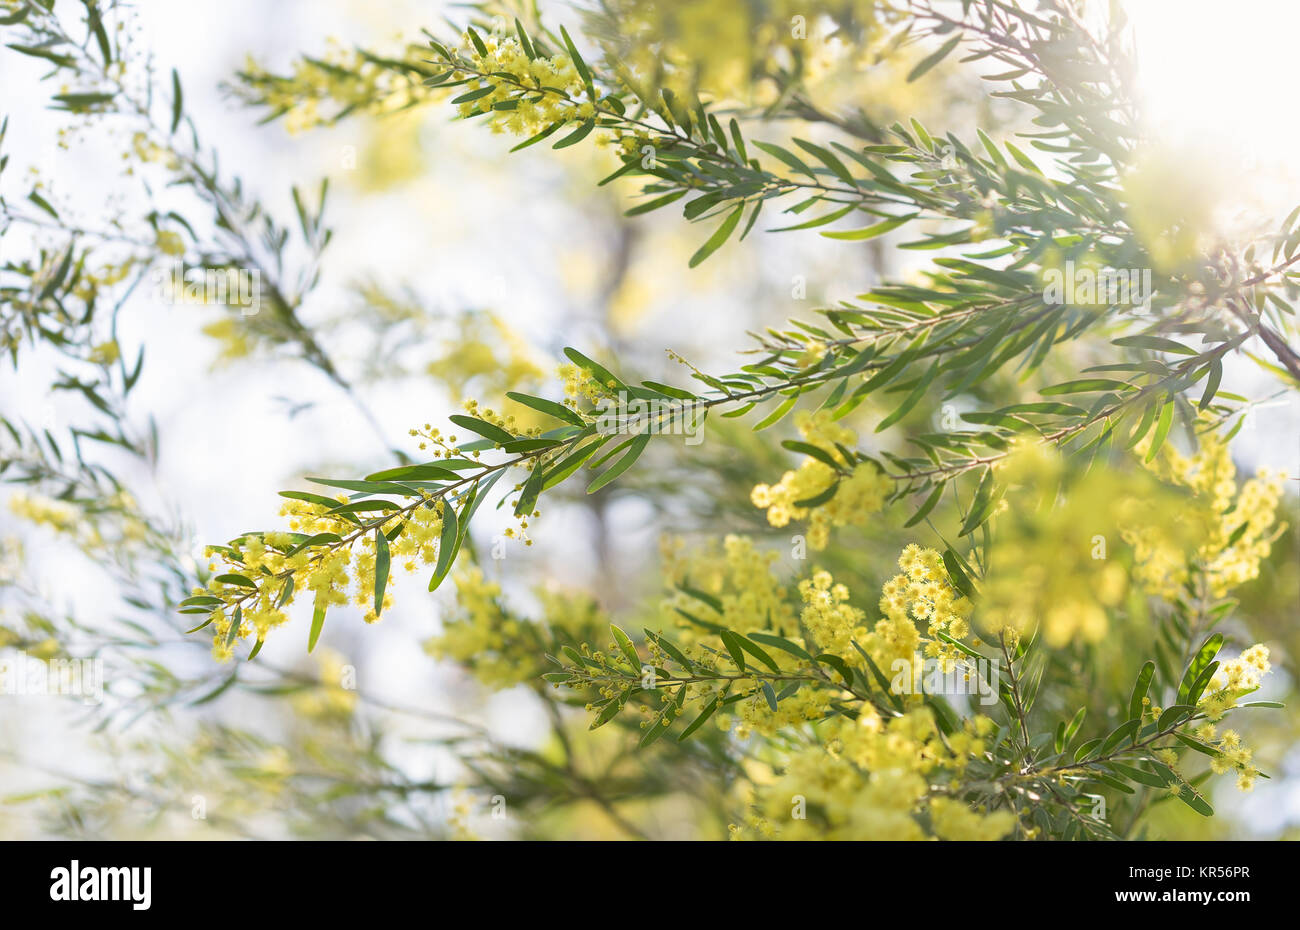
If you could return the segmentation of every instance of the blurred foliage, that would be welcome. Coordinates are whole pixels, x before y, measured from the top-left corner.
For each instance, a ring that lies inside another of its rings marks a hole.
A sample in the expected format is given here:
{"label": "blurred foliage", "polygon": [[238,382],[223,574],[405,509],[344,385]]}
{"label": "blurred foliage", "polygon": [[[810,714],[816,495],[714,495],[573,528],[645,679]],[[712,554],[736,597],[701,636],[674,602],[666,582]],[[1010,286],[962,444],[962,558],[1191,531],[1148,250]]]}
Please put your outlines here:
{"label": "blurred foliage", "polygon": [[[28,580],[19,539],[4,543],[0,644],[41,661],[71,655],[105,662],[106,699],[91,709],[103,774],[29,769],[43,786],[10,799],[38,811],[41,832],[86,836],[164,835],[442,837],[1096,838],[1218,835],[1216,775],[1233,773],[1243,789],[1287,764],[1296,711],[1250,696],[1295,690],[1295,529],[1277,515],[1296,495],[1275,472],[1237,479],[1230,441],[1262,404],[1224,385],[1226,362],[1247,359],[1292,393],[1300,373],[1294,338],[1300,208],[1248,241],[1227,241],[1213,227],[1212,193],[1145,133],[1122,6],[1004,0],[595,4],[578,13],[504,1],[468,7],[461,22],[380,51],[333,43],[279,73],[249,59],[226,90],[294,134],[363,117],[374,134],[360,191],[414,183],[425,169],[424,114],[455,112],[533,148],[545,140],[581,184],[557,197],[582,200],[614,242],[591,290],[602,317],[587,349],[532,345],[511,307],[442,308],[410,287],[363,280],[334,313],[311,306],[330,263],[329,182],[289,190],[285,222],[222,166],[186,107],[179,73],[156,74],[122,3],[0,0],[0,26],[11,54],[41,60],[69,122],[62,146],[109,125],[126,141],[120,182],[145,209],[81,222],[38,172],[14,186],[0,132],[0,237],[31,251],[0,266],[0,336],[16,370],[51,352],[60,360],[50,390],[80,398],[85,424],[32,423],[4,409],[0,478],[19,485],[9,511],[107,572],[122,603],[93,618],[70,617]],[[227,312],[206,328],[222,364],[298,359],[325,376],[377,435],[338,476],[281,492],[287,528],[246,533],[197,557],[181,519],[139,503],[106,446],[147,471],[157,462],[158,427],[131,406],[147,352],[119,341],[117,320],[145,280],[179,301],[189,286]],[[627,342],[628,322],[649,299],[635,268],[676,274],[640,229],[681,206],[691,269],[766,226],[786,237],[815,236],[881,273],[872,290],[779,328],[764,325],[784,302],[755,300],[745,363],[714,374],[676,350],[659,360]],[[461,670],[453,712],[393,705],[357,686],[357,668],[317,643],[330,616],[354,611],[373,623],[393,609],[397,576],[424,568],[448,609],[425,654]],[[548,585],[547,556],[515,555],[550,509],[586,516],[597,561],[590,592]],[[367,388],[425,378],[464,412],[411,428],[413,455],[386,438]],[[658,559],[619,557],[610,513],[628,502],[646,509],[649,530],[667,530]],[[502,739],[478,712],[499,692],[539,720],[526,746]],[[282,669],[258,655],[269,633],[298,625],[317,663]],[[493,538],[479,530],[489,498],[513,523]],[[252,279],[258,297],[212,290],[212,281]],[[185,206],[159,207],[161,187],[186,194]]]}

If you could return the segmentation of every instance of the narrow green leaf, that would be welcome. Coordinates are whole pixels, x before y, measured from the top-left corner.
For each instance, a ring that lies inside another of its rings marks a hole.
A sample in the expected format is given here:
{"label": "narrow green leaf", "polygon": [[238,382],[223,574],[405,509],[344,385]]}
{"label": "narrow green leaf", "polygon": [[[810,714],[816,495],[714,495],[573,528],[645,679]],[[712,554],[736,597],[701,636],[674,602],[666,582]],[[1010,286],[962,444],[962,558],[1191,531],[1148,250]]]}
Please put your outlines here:
{"label": "narrow green leaf", "polygon": [[376,551],[374,597],[375,612],[378,617],[382,612],[385,589],[388,581],[391,561],[389,543],[381,528],[376,526],[375,535]]}

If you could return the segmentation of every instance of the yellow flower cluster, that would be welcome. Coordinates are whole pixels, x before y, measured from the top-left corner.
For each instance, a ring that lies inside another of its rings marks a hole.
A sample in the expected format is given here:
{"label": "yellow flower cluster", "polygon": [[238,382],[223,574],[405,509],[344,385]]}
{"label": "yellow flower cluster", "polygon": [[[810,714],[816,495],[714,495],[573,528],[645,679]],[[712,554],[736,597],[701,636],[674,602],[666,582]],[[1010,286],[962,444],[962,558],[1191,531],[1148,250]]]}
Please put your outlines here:
{"label": "yellow flower cluster", "polygon": [[1168,599],[1179,597],[1193,560],[1204,575],[1212,597],[1223,597],[1232,589],[1258,576],[1260,563],[1269,556],[1272,543],[1286,526],[1274,526],[1286,475],[1264,469],[1237,488],[1235,467],[1226,441],[1213,432],[1202,435],[1199,448],[1194,455],[1183,455],[1170,443],[1164,443],[1150,467],[1160,478],[1193,491],[1195,506],[1206,529],[1191,560],[1182,548],[1169,544],[1150,531],[1133,531],[1128,535],[1138,551],[1137,579],[1151,594]]}
{"label": "yellow flower cluster", "polygon": [[691,629],[691,624],[678,613],[678,609],[740,633],[764,630],[794,631],[795,611],[773,569],[777,556],[775,552],[758,549],[749,537],[728,534],[724,539],[720,550],[715,544],[698,547],[686,554],[679,539],[665,537],[660,544],[664,578],[672,587],[687,586],[713,596],[721,605],[721,611],[714,610],[710,605],[679,591],[663,603],[665,622]]}
{"label": "yellow flower cluster", "polygon": [[913,620],[925,622],[930,639],[925,645],[925,654],[940,659],[944,672],[954,668],[961,654],[956,648],[938,639],[934,634],[941,632],[957,640],[964,639],[970,632],[969,619],[974,606],[952,586],[941,556],[936,550],[910,544],[903,551],[897,563],[904,571],[885,584],[879,606],[884,616],[864,645],[881,668],[888,668],[897,659],[912,661],[918,645],[918,634]]}
{"label": "yellow flower cluster", "polygon": [[[286,130],[295,134],[329,123],[334,117],[322,112],[322,104],[331,103],[342,113],[360,108],[377,113],[395,112],[432,99],[446,91],[425,86],[419,77],[404,74],[397,69],[373,62],[359,51],[344,47],[338,40],[331,38],[325,51],[315,59],[301,58],[294,63],[292,75],[275,76],[249,57],[242,72],[243,83],[262,92],[260,101],[275,112],[286,114]],[[390,57],[427,69],[428,48],[410,44]]]}
{"label": "yellow flower cluster", "polygon": [[457,320],[457,331],[444,352],[428,364],[426,371],[448,387],[455,401],[462,402],[470,384],[474,384],[475,393],[483,397],[501,397],[508,391],[530,388],[543,382],[545,373],[535,359],[533,349],[520,334],[493,312],[476,312],[460,316]]}
{"label": "yellow flower cluster", "polygon": [[[832,692],[824,688],[802,687],[795,693],[782,698],[774,712],[759,691],[755,681],[752,696],[733,705],[740,722],[735,731],[737,738],[746,740],[753,731],[768,737],[776,736],[783,728],[794,727],[823,718],[831,709],[831,703],[835,696]],[[778,655],[773,657],[779,664],[790,664],[778,650]],[[731,720],[724,716],[720,722],[724,729],[730,729]],[[734,682],[733,692],[748,686],[743,682]]]}
{"label": "yellow flower cluster", "polygon": [[[726,0],[671,0],[650,4],[633,0],[612,0],[604,6],[618,22],[619,56],[632,72],[655,80],[654,90],[664,87],[683,97],[695,90],[712,97],[765,106],[776,103],[786,77],[796,75],[801,86],[808,80],[827,76],[836,66],[842,71],[860,63],[859,71],[882,66],[880,48],[887,34],[887,0],[771,0],[760,5],[739,4]],[[899,80],[898,94],[907,93],[908,86]]]}
{"label": "yellow flower cluster", "polygon": [[1027,633],[1040,624],[1047,645],[1058,648],[1074,641],[1094,643],[1105,638],[1109,624],[1107,612],[1122,601],[1130,583],[1119,541],[1135,539],[1136,528],[1156,533],[1173,546],[1185,546],[1195,539],[1198,523],[1183,510],[1181,498],[1162,486],[1146,472],[1096,468],[1082,476],[1067,474],[1060,453],[1040,443],[1023,442],[997,467],[997,479],[1009,489],[994,517],[996,528],[980,593],[979,626],[993,635]]}
{"label": "yellow flower cluster", "polygon": [[8,507],[15,516],[64,536],[85,552],[96,552],[107,547],[130,546],[146,538],[150,527],[139,517],[134,498],[126,492],[118,492],[107,497],[104,508],[91,510],[74,503],[24,491],[15,491],[9,498]]}
{"label": "yellow flower cluster", "polygon": [[308,717],[325,719],[329,718],[340,719],[350,717],[356,707],[358,696],[352,676],[356,673],[346,662],[343,656],[333,650],[325,649],[317,653],[320,686],[298,692],[294,695],[292,703],[297,712]]}
{"label": "yellow flower cluster", "polygon": [[955,799],[935,796],[930,803],[931,828],[938,838],[953,841],[986,841],[1002,839],[1015,828],[1017,822],[1014,814],[1006,809],[984,814],[973,810],[967,805]]}
{"label": "yellow flower cluster", "polygon": [[848,662],[856,664],[862,662],[852,643],[856,640],[861,642],[868,633],[864,626],[865,612],[849,604],[849,590],[844,584],[835,582],[829,572],[820,570],[814,572],[811,577],[800,581],[798,587],[803,604],[801,622],[821,651],[836,655]]}
{"label": "yellow flower cluster", "polygon": [[1210,733],[1210,738],[1205,740],[1219,753],[1211,760],[1211,771],[1218,776],[1233,771],[1237,773],[1237,787],[1243,791],[1251,791],[1260,772],[1253,764],[1253,751],[1242,743],[1239,734],[1229,729],[1216,739]]}
{"label": "yellow flower cluster", "polygon": [[[869,515],[881,511],[892,488],[888,478],[875,464],[867,463],[855,465],[848,477],[841,480],[835,469],[818,459],[808,455],[796,470],[785,472],[777,485],[758,484],[751,492],[751,502],[765,511],[769,525],[783,528],[793,519],[808,519],[807,543],[813,550],[821,550],[828,546],[831,528],[863,524]],[[830,411],[815,412],[801,411],[796,415],[796,426],[805,441],[823,450],[844,468],[850,467],[835,444],[850,448],[858,441],[854,432],[834,422]],[[840,483],[836,495],[824,504],[808,507],[799,504],[827,491],[838,479]]]}
{"label": "yellow flower cluster", "polygon": [[17,491],[10,497],[9,508],[14,515],[38,525],[42,525],[60,533],[75,533],[80,525],[82,517],[80,508],[70,503],[38,495],[34,495],[21,491]]}
{"label": "yellow flower cluster", "polygon": [[840,719],[823,743],[813,744],[790,754],[784,761],[782,773],[769,784],[757,789],[753,812],[745,826],[733,826],[732,836],[778,836],[782,839],[837,839],[920,840],[932,835],[947,839],[996,840],[1006,836],[1017,824],[1011,811],[975,812],[967,804],[939,793],[932,785],[955,780],[970,760],[984,754],[986,738],[996,727],[989,718],[978,716],[965,721],[962,729],[943,739],[928,708],[921,707],[886,721],[868,707],[856,720]]}
{"label": "yellow flower cluster", "polygon": [[[492,35],[481,37],[487,53],[481,54],[467,35],[461,53],[471,61],[475,70],[490,77],[474,76],[458,89],[462,94],[490,87],[489,93],[458,105],[461,117],[492,111],[498,105],[505,104],[511,108],[501,110],[493,123],[493,131],[507,131],[515,135],[531,136],[558,122],[591,118],[595,115],[594,102],[576,100],[584,92],[584,84],[571,58],[563,53],[530,59],[516,37]],[[536,91],[519,96],[521,88]],[[512,99],[516,101],[512,106],[506,103]]]}
{"label": "yellow flower cluster", "polygon": [[1256,644],[1245,651],[1237,658],[1223,662],[1216,672],[1198,706],[1211,721],[1217,721],[1245,695],[1257,689],[1261,678],[1271,670],[1268,648],[1262,644]]}
{"label": "yellow flower cluster", "polygon": [[585,369],[573,364],[567,363],[558,366],[557,373],[564,385],[564,404],[576,410],[598,403],[606,396],[606,391]]}
{"label": "yellow flower cluster", "polygon": [[535,665],[509,649],[519,635],[521,624],[504,612],[499,603],[501,585],[485,578],[481,569],[475,565],[457,573],[455,579],[457,591],[456,615],[444,622],[441,634],[427,640],[424,645],[425,651],[434,658],[447,659],[469,666],[477,679],[490,688],[505,689],[533,677]]}
{"label": "yellow flower cluster", "polygon": [[[373,604],[377,553],[373,527],[362,533],[341,515],[331,515],[324,504],[296,501],[284,504],[280,515],[289,517],[290,532],[274,532],[243,537],[230,547],[208,551],[219,555],[225,564],[204,589],[195,589],[194,595],[214,595],[223,601],[210,613],[214,632],[213,656],[223,662],[233,657],[233,642],[227,643],[236,605],[241,609],[241,623],[236,639],[254,636],[261,642],[271,630],[289,621],[285,609],[303,592],[311,592],[315,611],[348,604],[350,599],[365,610],[366,623],[379,620]],[[414,572],[420,563],[433,564],[437,558],[437,543],[442,526],[441,501],[415,507],[403,517],[384,521],[382,529],[389,532],[403,518],[406,529],[389,543],[391,563]],[[345,540],[297,548],[299,540],[327,532]],[[228,572],[255,583],[254,589],[237,582],[216,580]],[[283,592],[290,577],[294,583],[286,598]],[[391,593],[386,591],[383,606],[391,606]],[[350,598],[348,587],[356,582]]]}
{"label": "yellow flower cluster", "polygon": [[[98,268],[86,267],[77,279],[72,292],[80,300],[87,302],[94,300],[102,290],[118,284],[125,280],[136,265],[136,257],[127,257],[120,263],[108,262]],[[52,276],[55,270],[55,265],[51,264],[43,270],[43,276]],[[57,254],[50,259],[52,263],[58,259]]]}

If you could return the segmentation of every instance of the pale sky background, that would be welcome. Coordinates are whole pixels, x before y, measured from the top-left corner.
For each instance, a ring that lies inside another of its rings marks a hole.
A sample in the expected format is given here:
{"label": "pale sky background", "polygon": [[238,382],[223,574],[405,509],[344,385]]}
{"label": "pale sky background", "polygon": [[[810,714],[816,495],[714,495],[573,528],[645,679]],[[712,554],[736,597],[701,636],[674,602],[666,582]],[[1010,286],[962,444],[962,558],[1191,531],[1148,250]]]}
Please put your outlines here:
{"label": "pale sky background", "polygon": [[[578,306],[566,286],[608,247],[588,205],[575,151],[542,156],[543,146],[505,159],[511,140],[450,122],[448,113],[433,111],[420,132],[429,167],[423,178],[378,197],[359,191],[344,162],[349,145],[364,153],[370,133],[364,121],[290,138],[280,124],[256,127],[257,116],[222,97],[217,88],[251,54],[273,69],[285,67],[296,52],[320,49],[331,34],[378,47],[429,26],[449,4],[397,0],[138,0],[139,25],[163,75],[176,66],[184,81],[186,105],[229,172],[238,173],[288,223],[293,215],[287,192],[294,182],[312,191],[323,174],[334,179],[330,217],[337,236],[326,257],[327,279],[303,313],[330,316],[348,307],[348,284],[367,277],[416,289],[432,306],[491,306],[555,359],[563,345],[586,345],[592,334],[553,325],[561,317],[591,318],[595,308]],[[214,343],[199,332],[217,311],[164,304],[145,295],[125,317],[120,339],[128,351],[147,337],[145,375],[131,400],[136,414],[155,413],[164,444],[151,503],[177,510],[201,542],[221,542],[243,531],[277,526],[278,490],[292,486],[298,474],[338,462],[383,467],[389,460],[368,427],[339,391],[304,363],[244,361],[213,375]],[[1300,3],[1239,0],[1231,3],[1153,0],[1132,4],[1144,47],[1143,84],[1177,144],[1215,144],[1214,134],[1249,126],[1257,166],[1292,165],[1300,135],[1287,110]],[[717,346],[697,361],[728,365],[750,319],[741,304],[755,288],[787,289],[791,275],[813,273],[811,301],[781,311],[790,317],[862,292],[873,282],[868,268],[829,263],[816,236],[755,236],[739,248],[731,244],[697,272],[687,272],[684,252],[646,281],[659,289],[659,309],[626,336],[650,348]],[[407,705],[444,706],[462,679],[433,676],[419,643],[437,628],[438,602],[422,596],[424,575],[396,587],[397,605],[378,627],[365,628],[350,610],[332,614],[322,639],[358,664],[362,688]],[[93,220],[120,163],[121,138],[63,153],[51,144],[60,116],[44,109],[38,65],[0,54],[0,110],[11,115],[6,193],[17,200],[27,163],[46,165],[58,193]],[[1242,466],[1270,465],[1300,475],[1300,410],[1294,397],[1260,414],[1236,447]],[[415,379],[363,391],[392,443],[408,443],[408,428],[455,412],[433,386]],[[590,535],[579,520],[558,511],[536,527],[533,552],[515,549],[510,558],[539,561],[550,551],[559,575],[590,583]],[[83,618],[102,612],[106,589],[94,569],[35,554],[34,563],[45,589]],[[1258,826],[1277,822],[1280,810],[1300,822],[1300,778],[1276,778],[1247,797],[1221,790],[1216,799],[1244,809]],[[81,734],[50,739],[45,708],[39,713],[0,716],[0,740],[36,746],[68,767],[94,759],[65,753]],[[76,406],[47,400],[42,378],[19,379],[0,367],[2,405],[34,421],[58,420]],[[507,737],[524,741],[543,721],[507,694],[489,703],[489,719]],[[612,534],[626,557],[654,549],[643,509],[628,501]],[[271,636],[263,655],[282,666],[301,660],[307,627],[299,621]],[[1300,198],[1300,187],[1285,177],[1262,184],[1260,197],[1284,215]],[[1268,380],[1246,363],[1229,367],[1224,388],[1253,396]],[[289,420],[275,396],[316,398],[316,408]],[[677,228],[680,216],[643,218],[648,230]],[[0,537],[13,530],[13,519],[0,507]],[[1260,90],[1243,100],[1237,73]],[[414,775],[428,763],[410,754]],[[1300,777],[1300,753],[1288,768]]]}

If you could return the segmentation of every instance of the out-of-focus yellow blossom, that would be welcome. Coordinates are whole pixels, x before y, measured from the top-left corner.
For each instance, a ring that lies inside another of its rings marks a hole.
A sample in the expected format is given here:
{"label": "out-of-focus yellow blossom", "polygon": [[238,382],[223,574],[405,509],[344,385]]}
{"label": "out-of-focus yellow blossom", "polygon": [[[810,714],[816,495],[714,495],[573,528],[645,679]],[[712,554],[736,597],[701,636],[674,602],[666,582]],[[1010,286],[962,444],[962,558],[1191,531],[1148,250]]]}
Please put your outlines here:
{"label": "out-of-focus yellow blossom", "polygon": [[186,248],[185,243],[181,235],[173,231],[164,230],[158,232],[156,236],[156,243],[160,251],[164,254],[174,256],[184,255]]}
{"label": "out-of-focus yellow blossom", "polygon": [[[986,717],[972,717],[945,742],[928,708],[921,707],[885,721],[869,707],[855,720],[841,718],[829,728],[822,741],[793,752],[784,760],[782,773],[769,784],[755,789],[753,812],[744,826],[737,825],[731,833],[737,838],[774,836],[783,839],[837,839],[920,840],[928,837],[923,821],[928,812],[933,835],[953,839],[1000,839],[1013,829],[1017,820],[1008,810],[980,814],[945,796],[932,794],[931,785],[951,780],[984,751],[986,737],[996,728]],[[964,809],[968,816],[961,816],[952,804]]]}
{"label": "out-of-focus yellow blossom", "polygon": [[[108,288],[120,283],[126,279],[136,264],[135,257],[130,257],[119,263],[108,263],[96,269],[84,268],[78,276],[71,292],[79,299],[87,302],[95,298],[102,289]],[[52,275],[55,269],[52,265],[47,271]],[[51,261],[58,261],[57,254]]]}
{"label": "out-of-focus yellow blossom", "polygon": [[[767,105],[773,103],[779,90],[776,75],[794,73],[805,82],[816,82],[837,67],[857,63],[853,54],[865,46],[877,46],[888,30],[890,4],[881,0],[782,0],[760,4],[727,0],[674,0],[652,4],[618,0],[607,9],[617,25],[617,39],[612,39],[614,55],[654,91],[664,87],[683,97],[696,91],[713,97]],[[852,36],[852,41],[841,42],[830,38],[833,32]]]}
{"label": "out-of-focus yellow blossom", "polygon": [[1141,152],[1122,182],[1128,208],[1126,217],[1148,252],[1157,272],[1172,272],[1200,255],[1202,242],[1211,234],[1216,195],[1207,182],[1219,174],[1189,159],[1186,151],[1152,146]]}
{"label": "out-of-focus yellow blossom", "polygon": [[219,353],[213,364],[217,367],[248,356],[252,353],[256,345],[256,336],[246,321],[232,315],[227,315],[202,327],[202,332],[217,341],[221,348]]}
{"label": "out-of-focus yellow blossom", "polygon": [[[1230,590],[1258,576],[1260,563],[1269,556],[1273,542],[1285,529],[1285,524],[1274,527],[1286,475],[1262,469],[1238,488],[1235,467],[1227,444],[1216,432],[1202,434],[1197,452],[1186,456],[1166,441],[1149,467],[1164,480],[1190,490],[1194,496],[1188,504],[1196,510],[1204,530],[1194,551],[1173,544],[1152,529],[1134,528],[1126,536],[1138,552],[1135,576],[1149,593],[1168,600],[1179,597],[1193,564],[1200,570],[1213,597],[1224,597]],[[1138,445],[1139,452],[1149,448],[1149,440]]]}
{"label": "out-of-focus yellow blossom", "polygon": [[947,797],[935,797],[930,804],[931,825],[934,832],[940,839],[956,841],[986,841],[1002,839],[1015,828],[1017,821],[1015,814],[1007,810],[999,810],[985,815],[973,810],[964,803]]}
{"label": "out-of-focus yellow blossom", "polygon": [[[462,315],[457,321],[459,329],[444,353],[429,363],[427,371],[448,387],[455,401],[462,402],[472,382],[476,396],[504,400],[506,391],[526,390],[542,382],[545,376],[532,348],[523,337],[496,314],[487,311]],[[520,415],[537,415],[529,408],[518,406]]]}
{"label": "out-of-focus yellow blossom", "polygon": [[285,116],[286,129],[293,134],[331,123],[343,113],[361,110],[371,113],[395,112],[445,96],[446,89],[426,86],[422,79],[428,68],[429,48],[422,45],[408,45],[390,54],[389,59],[410,65],[411,71],[386,66],[371,60],[359,50],[346,47],[332,37],[319,57],[296,59],[291,75],[277,75],[268,71],[250,56],[241,73],[241,95]]}
{"label": "out-of-focus yellow blossom", "polygon": [[137,132],[132,136],[131,151],[124,154],[124,158],[134,157],[143,164],[161,164],[171,171],[176,171],[181,167],[181,163],[175,152],[152,140],[143,132]]}
{"label": "out-of-focus yellow blossom", "polygon": [[45,526],[59,533],[75,533],[82,524],[82,512],[80,508],[71,503],[21,491],[13,492],[9,500],[9,508],[14,515],[36,524]]}
{"label": "out-of-focus yellow blossom", "polygon": [[688,630],[693,627],[677,611],[684,610],[703,619],[741,633],[763,630],[777,630],[789,633],[795,630],[795,612],[782,584],[772,571],[778,555],[774,551],[758,549],[749,537],[729,535],[724,538],[720,549],[716,544],[697,547],[685,553],[677,540],[666,538],[660,542],[664,579],[673,587],[687,586],[712,596],[721,604],[721,611],[678,590],[664,605],[665,619]]}
{"label": "out-of-focus yellow blossom", "polygon": [[1003,504],[992,519],[995,529],[976,614],[980,627],[992,634],[1025,634],[1041,624],[1046,644],[1057,648],[1072,642],[1097,642],[1105,637],[1109,624],[1107,611],[1119,605],[1128,590],[1129,579],[1120,542],[1136,540],[1139,535],[1159,539],[1175,549],[1190,546],[1204,530],[1196,515],[1187,513],[1181,496],[1160,485],[1145,470],[1093,469],[1081,477],[1067,474],[1064,460],[1055,449],[1040,443],[1022,440],[996,468],[996,478],[1008,488]]}
{"label": "out-of-focus yellow blossom", "polygon": [[[785,527],[793,519],[808,520],[807,543],[813,550],[822,550],[828,545],[832,527],[864,524],[868,517],[882,509],[892,486],[887,476],[873,463],[856,464],[847,478],[839,479],[837,472],[821,460],[808,455],[795,471],[786,471],[777,485],[758,484],[751,492],[751,501],[755,506],[765,510],[769,524],[775,527]],[[857,442],[856,434],[833,421],[831,411],[799,411],[795,423],[805,441],[823,450],[846,469],[850,466],[836,447],[837,443],[850,449]],[[827,491],[837,480],[841,481],[835,496],[823,504],[809,507],[798,504]]]}
{"label": "out-of-focus yellow blossom", "polygon": [[442,633],[425,641],[425,649],[430,655],[470,665],[476,678],[489,687],[496,689],[507,688],[533,677],[536,672],[535,665],[510,651],[509,646],[520,634],[520,623],[506,614],[498,603],[502,590],[497,583],[487,580],[476,565],[458,573],[456,577],[457,598],[454,617],[444,622]]}
{"label": "out-of-focus yellow blossom", "polygon": [[347,677],[353,672],[343,656],[333,650],[322,649],[317,654],[319,686],[296,693],[293,697],[294,709],[307,717],[326,718],[346,718],[352,714],[357,704],[358,695],[353,682]]}
{"label": "out-of-focus yellow blossom", "polygon": [[120,348],[117,341],[113,340],[96,345],[92,348],[88,356],[88,360],[95,364],[107,366],[116,362],[120,357]]}

